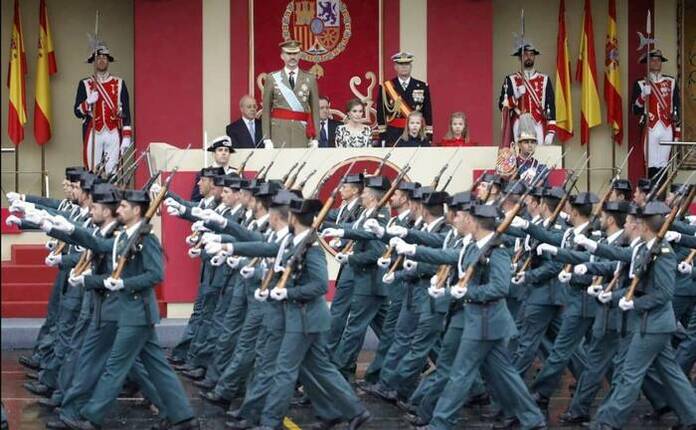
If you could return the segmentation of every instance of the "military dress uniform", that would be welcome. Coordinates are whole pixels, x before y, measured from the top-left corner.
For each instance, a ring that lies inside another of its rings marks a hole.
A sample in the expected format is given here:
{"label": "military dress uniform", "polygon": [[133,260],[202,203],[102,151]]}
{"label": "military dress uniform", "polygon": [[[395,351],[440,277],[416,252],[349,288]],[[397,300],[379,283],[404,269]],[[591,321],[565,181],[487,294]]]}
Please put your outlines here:
{"label": "military dress uniform", "polygon": [[[428,83],[409,77],[408,81],[402,81],[399,77],[395,77],[390,80],[384,82],[379,86],[376,106],[377,110],[377,116],[378,130],[380,134],[380,140],[384,142],[385,146],[393,146],[401,137],[407,125],[407,117],[413,111],[421,111],[425,120],[428,141],[432,139],[433,128],[432,105]],[[396,64],[410,64],[414,58],[412,54],[405,52],[399,52],[391,57]]]}

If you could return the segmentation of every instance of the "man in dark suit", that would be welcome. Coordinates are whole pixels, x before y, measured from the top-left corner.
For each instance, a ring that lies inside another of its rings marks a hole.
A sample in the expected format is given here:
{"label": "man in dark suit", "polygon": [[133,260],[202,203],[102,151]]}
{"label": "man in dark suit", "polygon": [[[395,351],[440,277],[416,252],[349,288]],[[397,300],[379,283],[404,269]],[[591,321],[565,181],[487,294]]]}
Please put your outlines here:
{"label": "man in dark suit", "polygon": [[331,106],[329,98],[325,96],[319,96],[319,116],[320,120],[319,125],[318,139],[320,148],[331,148],[335,147],[335,134],[337,126],[341,124],[341,122],[331,118],[330,109]]}
{"label": "man in dark suit", "polygon": [[226,126],[226,134],[230,137],[232,144],[235,148],[255,148],[258,143],[262,141],[262,133],[261,120],[256,119],[257,108],[257,104],[254,98],[248,95],[244,95],[240,100],[239,104],[242,117],[236,121]]}

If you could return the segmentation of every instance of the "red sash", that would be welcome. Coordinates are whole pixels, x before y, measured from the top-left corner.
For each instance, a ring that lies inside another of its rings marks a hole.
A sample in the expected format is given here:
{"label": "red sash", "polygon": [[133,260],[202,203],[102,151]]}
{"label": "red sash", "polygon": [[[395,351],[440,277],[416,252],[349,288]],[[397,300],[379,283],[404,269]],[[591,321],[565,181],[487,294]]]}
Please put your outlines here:
{"label": "red sash", "polygon": [[314,124],[311,113],[305,112],[299,112],[287,109],[279,108],[274,108],[271,112],[271,117],[273,118],[287,120],[304,121],[307,123],[306,128],[306,138],[312,139],[316,137],[316,133],[315,131]]}
{"label": "red sash", "polygon": [[399,117],[400,118],[395,118],[387,123],[389,124],[387,125],[397,128],[406,128],[407,123],[407,119]]}

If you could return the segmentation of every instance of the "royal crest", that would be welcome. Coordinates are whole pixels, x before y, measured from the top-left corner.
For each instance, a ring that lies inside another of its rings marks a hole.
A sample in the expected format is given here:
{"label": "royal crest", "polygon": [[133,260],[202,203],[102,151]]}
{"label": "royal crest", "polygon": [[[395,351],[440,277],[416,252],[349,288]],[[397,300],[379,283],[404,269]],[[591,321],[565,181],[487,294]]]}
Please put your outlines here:
{"label": "royal crest", "polygon": [[317,78],[323,76],[323,69],[318,63],[331,60],[339,55],[346,47],[351,36],[351,18],[345,3],[339,0],[292,0],[287,5],[282,20],[282,35],[284,40],[296,40],[300,42],[302,51],[300,55],[301,59],[315,63],[310,70]]}

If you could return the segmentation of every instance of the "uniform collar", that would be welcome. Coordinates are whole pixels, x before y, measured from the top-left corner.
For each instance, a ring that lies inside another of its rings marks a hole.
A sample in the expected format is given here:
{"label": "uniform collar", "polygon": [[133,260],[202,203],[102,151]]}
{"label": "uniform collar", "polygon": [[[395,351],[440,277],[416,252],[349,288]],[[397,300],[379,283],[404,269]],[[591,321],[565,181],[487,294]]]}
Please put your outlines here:
{"label": "uniform collar", "polygon": [[239,203],[233,207],[230,211],[230,215],[234,215],[235,214],[242,208],[242,204],[240,203]]}
{"label": "uniform collar", "polygon": [[129,238],[135,233],[138,228],[140,223],[139,222],[132,225],[132,226],[125,229],[125,232]]}
{"label": "uniform collar", "polygon": [[207,207],[208,206],[209,206],[214,199],[214,196],[211,195],[211,196],[202,199],[202,201],[203,205]]}
{"label": "uniform collar", "polygon": [[410,209],[406,209],[406,210],[397,215],[397,217],[400,221],[404,221],[410,214]]}
{"label": "uniform collar", "polygon": [[431,222],[426,226],[426,230],[427,232],[431,232],[439,223],[440,221],[444,219],[444,216],[440,216]]}
{"label": "uniform collar", "polygon": [[642,240],[640,236],[639,236],[637,237],[636,237],[631,241],[630,246],[632,248],[634,248],[640,244]]}
{"label": "uniform collar", "polygon": [[536,73],[536,71],[535,69],[527,70],[525,69],[523,72],[524,76],[528,79],[533,77]]}
{"label": "uniform collar", "polygon": [[397,77],[400,84],[403,87],[405,83],[405,85],[407,88],[410,83],[411,79],[410,75],[406,80],[404,80],[400,77]]}
{"label": "uniform collar", "polygon": [[286,226],[276,232],[275,243],[280,243],[289,233],[289,228],[286,224]]}
{"label": "uniform collar", "polygon": [[267,213],[265,214],[256,220],[257,221],[257,225],[260,226],[264,225],[267,221],[270,215],[270,213]]}
{"label": "uniform collar", "polygon": [[482,249],[492,238],[494,234],[494,232],[492,232],[488,234],[488,235],[481,239],[476,241],[476,244],[479,249]]}
{"label": "uniform collar", "polygon": [[294,78],[297,79],[299,73],[299,67],[292,70],[286,67],[285,66],[284,71],[289,80],[290,74],[290,72],[294,72]]}
{"label": "uniform collar", "polygon": [[293,237],[293,246],[297,246],[311,231],[311,229],[307,229],[309,230],[306,230]]}
{"label": "uniform collar", "polygon": [[615,241],[622,235],[624,230],[622,229],[618,230],[618,231],[607,237],[607,242],[608,244],[612,244]]}
{"label": "uniform collar", "polygon": [[589,221],[587,221],[580,225],[581,226],[575,227],[573,229],[573,234],[576,235],[580,234],[584,231],[586,227],[589,223]]}
{"label": "uniform collar", "polygon": [[346,208],[346,210],[351,210],[358,204],[359,198],[359,197],[354,198],[354,199],[347,203]]}
{"label": "uniform collar", "polygon": [[118,222],[116,220],[112,220],[111,222],[105,225],[102,225],[99,230],[99,234],[100,232],[101,236],[105,236],[108,231],[110,231],[111,227]]}

